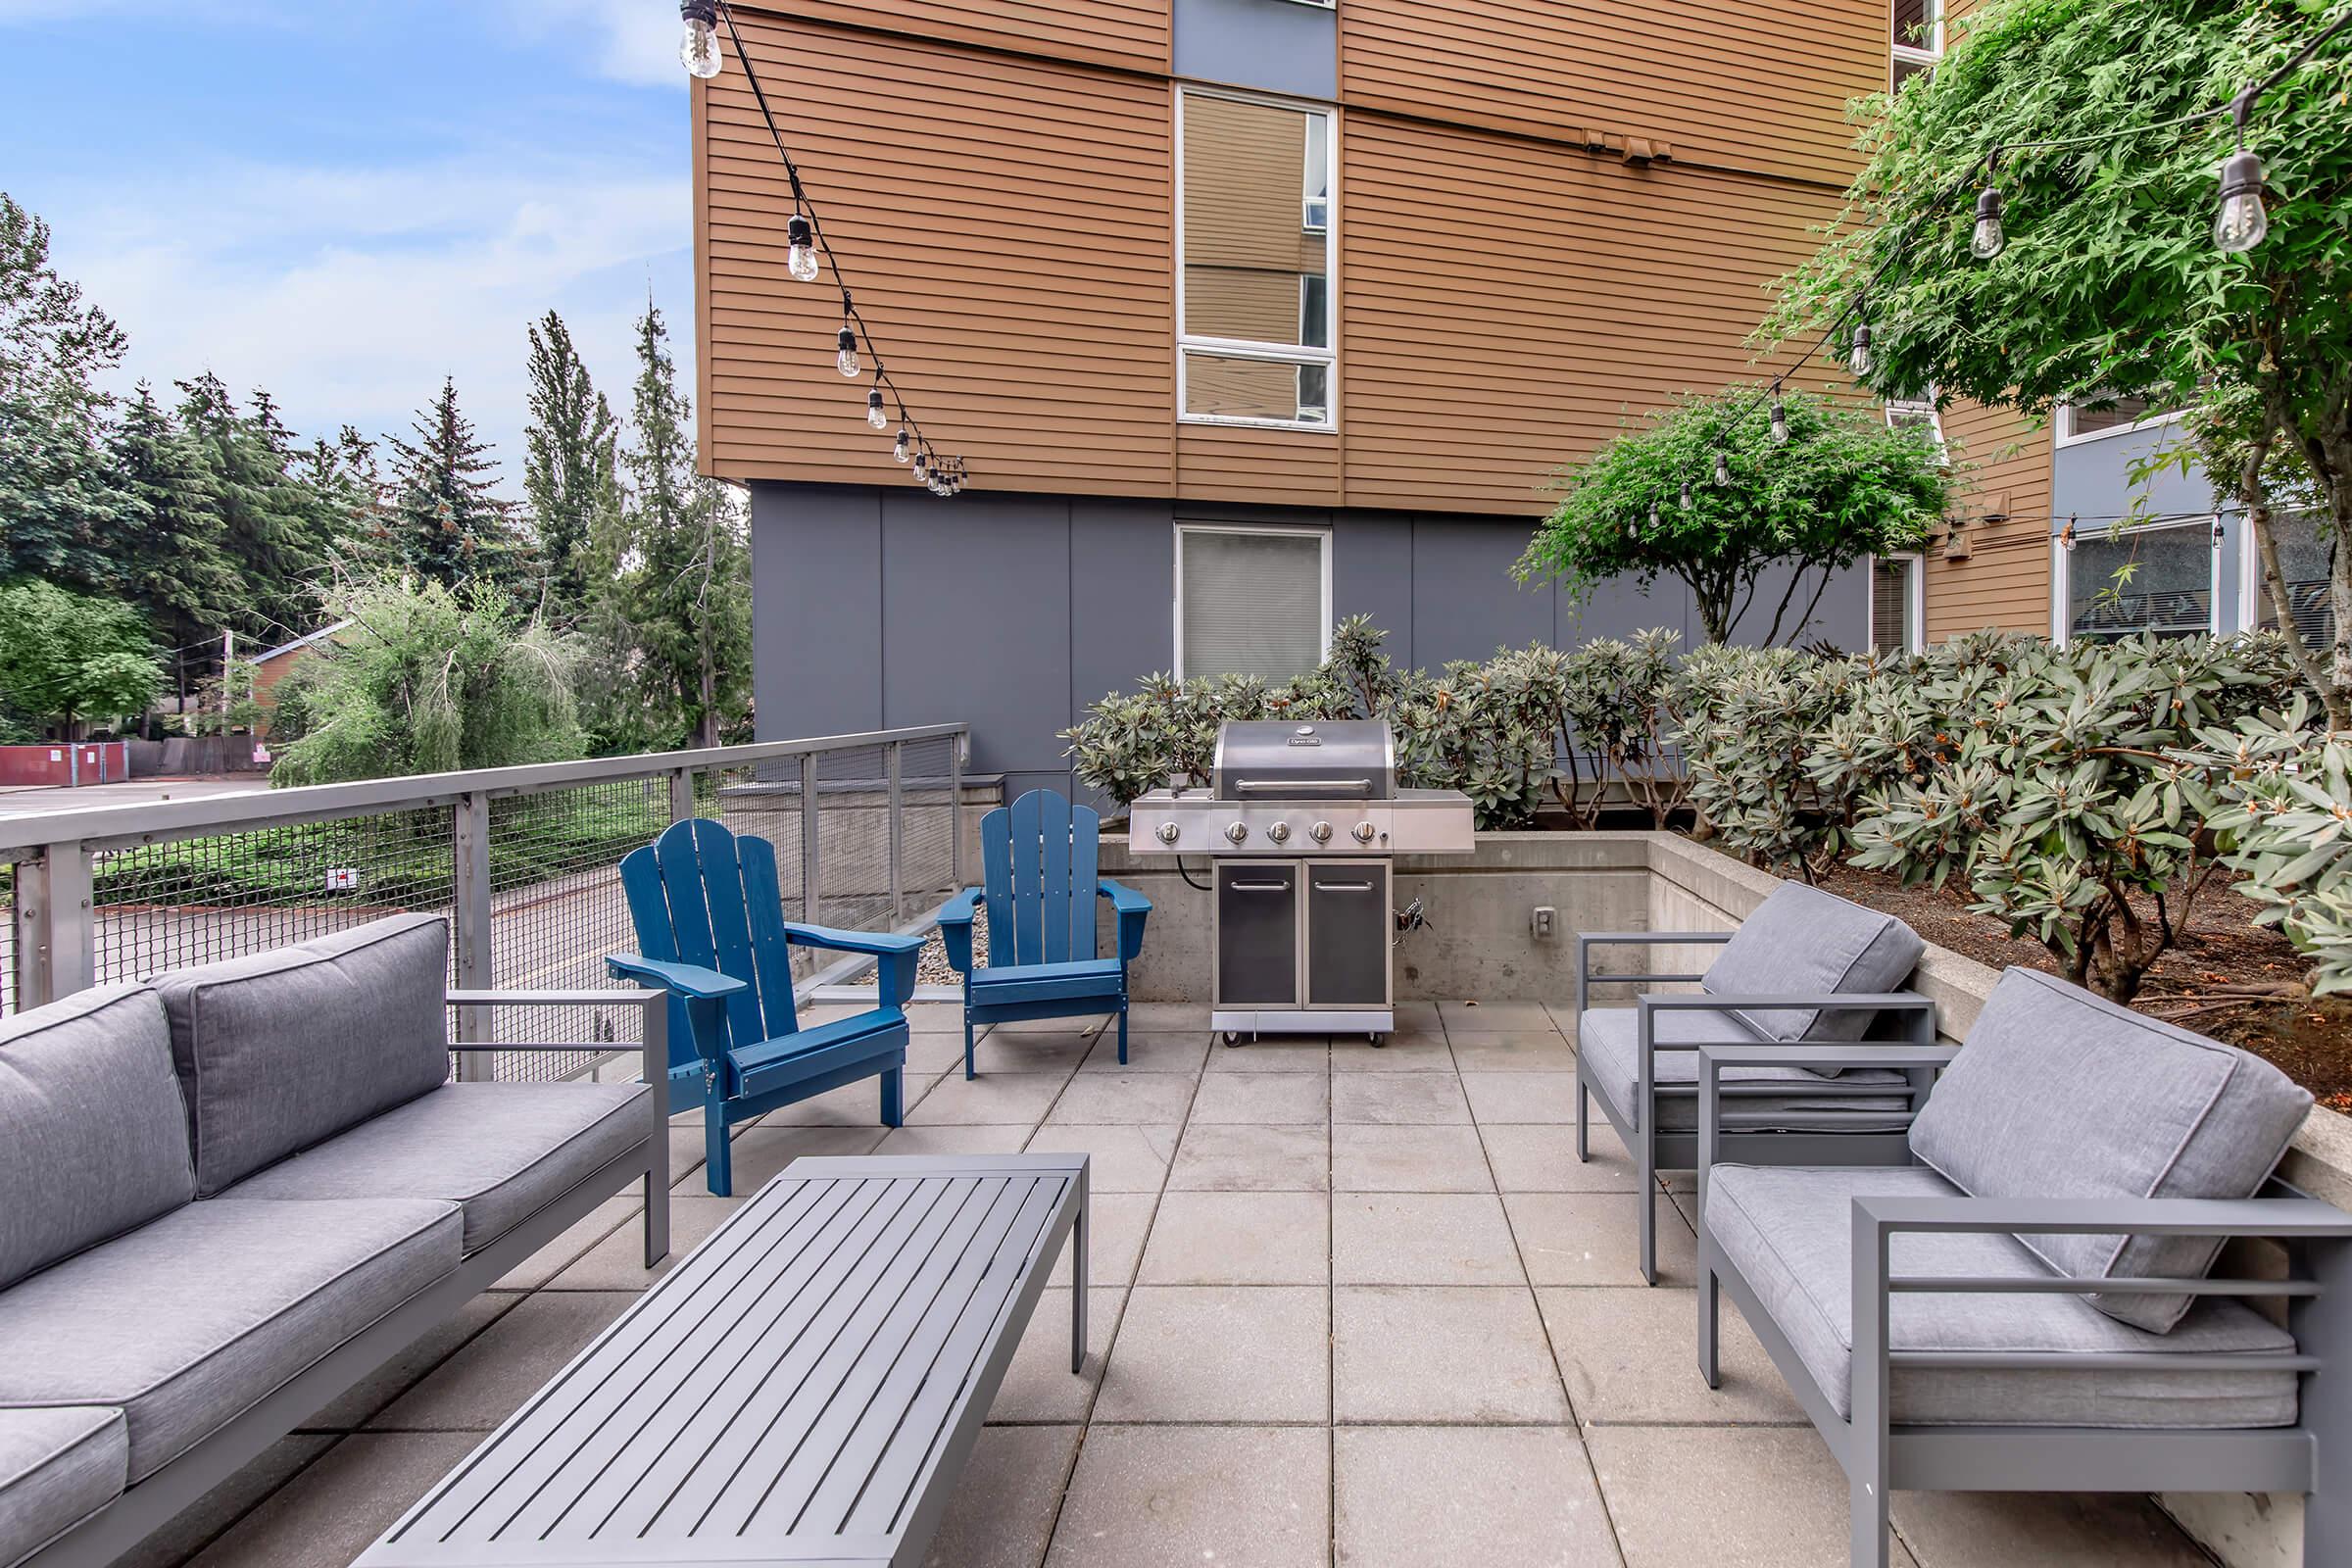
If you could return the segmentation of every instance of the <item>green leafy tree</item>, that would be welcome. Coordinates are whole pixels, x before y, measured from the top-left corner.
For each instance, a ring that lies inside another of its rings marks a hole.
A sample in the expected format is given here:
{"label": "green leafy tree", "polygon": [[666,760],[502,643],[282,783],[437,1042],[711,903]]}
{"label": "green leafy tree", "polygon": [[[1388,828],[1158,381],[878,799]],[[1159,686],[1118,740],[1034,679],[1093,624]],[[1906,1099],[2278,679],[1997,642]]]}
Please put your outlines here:
{"label": "green leafy tree", "polygon": [[1783,394],[1788,440],[1772,438],[1771,394],[1759,387],[1737,387],[1709,396],[1690,395],[1622,431],[1566,475],[1567,493],[1538,529],[1515,570],[1521,581],[1556,578],[1581,600],[1610,579],[1629,578],[1644,586],[1664,575],[1690,586],[1708,642],[1723,642],[1753,609],[1768,567],[1792,568],[1771,613],[1765,642],[1800,634],[1833,574],[1870,554],[1915,550],[1947,507],[1952,479],[1940,451],[1926,432],[1889,426],[1875,410],[1793,391]]}
{"label": "green leafy tree", "polygon": [[[2204,113],[2284,66],[2339,10],[2331,0],[1997,0],[1976,11],[1935,74],[1866,105],[1865,163],[1820,254],[1786,280],[1775,331],[1791,335],[1863,319],[1873,328],[1871,386],[1885,394],[1924,386],[2038,416],[2060,401],[2147,395],[2188,410],[2191,438],[2175,461],[2198,457],[2253,517],[2272,602],[2290,624],[2268,519],[2280,503],[2316,498],[2331,540],[2352,530],[2352,318],[2343,279],[2352,273],[2352,102],[2342,83],[2351,38],[2341,37],[2252,104],[2247,135],[2267,166],[2270,236],[2250,253],[2225,255],[2214,242],[2218,167],[2233,146],[2230,117]],[[2326,651],[2291,650],[2338,729],[2352,723],[2352,551],[2336,548],[2330,584],[2337,637]],[[2006,246],[1989,262],[1970,255],[1977,195],[1989,182],[2003,192]]]}
{"label": "green leafy tree", "polygon": [[562,317],[552,311],[528,328],[529,423],[526,430],[523,483],[529,514],[546,568],[548,600],[556,614],[567,620],[583,612],[596,578],[599,536],[610,532],[619,502],[617,471],[617,422],[605,397],[597,392]]}
{"label": "green leafy tree", "polygon": [[77,594],[43,580],[25,579],[0,587],[0,707],[30,718],[69,739],[79,738],[85,720],[138,714],[154,699],[160,680],[158,662],[145,623],[134,609],[94,596]]}
{"label": "green leafy tree", "polygon": [[272,785],[306,784],[568,760],[585,754],[573,694],[577,648],[493,584],[477,580],[454,588],[438,581],[383,578],[357,585],[335,605],[354,624],[288,681],[300,683],[280,711],[298,713],[302,733],[281,751],[271,773]]}
{"label": "green leafy tree", "polygon": [[445,377],[443,388],[413,421],[414,441],[392,438],[393,529],[398,556],[410,570],[451,587],[477,576],[506,581],[519,564],[507,503],[497,496],[490,446],[477,438],[474,427],[460,410],[453,377]]}
{"label": "green leafy tree", "polygon": [[50,261],[50,227],[4,193],[0,193],[0,577],[30,574],[84,587],[107,581],[112,564],[106,539],[118,520],[122,501],[105,459],[104,422],[112,399],[98,388],[99,378],[118,365],[126,349],[126,337],[112,319],[82,298],[78,285],[60,275]]}
{"label": "green leafy tree", "polygon": [[697,473],[688,401],[680,393],[661,313],[649,304],[637,330],[638,372],[632,391],[630,438],[619,454],[625,492],[615,561],[622,570],[617,592],[637,689],[660,741],[711,746],[749,711],[751,642],[748,525],[742,508],[729,491]]}

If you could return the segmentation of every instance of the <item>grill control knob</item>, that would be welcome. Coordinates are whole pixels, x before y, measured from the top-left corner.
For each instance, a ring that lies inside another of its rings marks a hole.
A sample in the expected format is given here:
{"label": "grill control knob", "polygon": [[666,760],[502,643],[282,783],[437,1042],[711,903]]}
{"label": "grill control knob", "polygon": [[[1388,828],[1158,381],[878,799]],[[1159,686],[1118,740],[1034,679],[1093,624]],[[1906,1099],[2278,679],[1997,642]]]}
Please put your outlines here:
{"label": "grill control knob", "polygon": [[1156,836],[1161,843],[1171,845],[1177,842],[1180,834],[1179,824],[1174,821],[1164,821],[1156,828]]}
{"label": "grill control knob", "polygon": [[1270,841],[1278,845],[1286,842],[1292,834],[1287,822],[1278,820],[1267,827],[1266,835]]}
{"label": "grill control knob", "polygon": [[1328,821],[1316,821],[1309,829],[1309,836],[1318,844],[1328,843],[1333,834],[1333,825]]}
{"label": "grill control knob", "polygon": [[1248,835],[1248,829],[1245,823],[1237,820],[1226,827],[1225,835],[1230,842],[1238,845],[1244,842]]}
{"label": "grill control knob", "polygon": [[1367,820],[1355,823],[1351,830],[1352,837],[1359,843],[1367,844],[1371,842],[1376,831],[1372,822]]}

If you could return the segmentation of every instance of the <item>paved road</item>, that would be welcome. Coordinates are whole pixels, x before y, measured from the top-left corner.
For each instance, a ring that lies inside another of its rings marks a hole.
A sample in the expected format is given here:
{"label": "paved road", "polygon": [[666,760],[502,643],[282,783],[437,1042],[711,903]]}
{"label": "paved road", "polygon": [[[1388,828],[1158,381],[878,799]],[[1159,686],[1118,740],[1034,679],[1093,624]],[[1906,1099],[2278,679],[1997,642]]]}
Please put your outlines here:
{"label": "paved road", "polygon": [[209,797],[252,792],[269,793],[266,775],[246,774],[223,776],[138,779],[72,788],[55,786],[0,786],[0,818],[48,814],[98,807]]}

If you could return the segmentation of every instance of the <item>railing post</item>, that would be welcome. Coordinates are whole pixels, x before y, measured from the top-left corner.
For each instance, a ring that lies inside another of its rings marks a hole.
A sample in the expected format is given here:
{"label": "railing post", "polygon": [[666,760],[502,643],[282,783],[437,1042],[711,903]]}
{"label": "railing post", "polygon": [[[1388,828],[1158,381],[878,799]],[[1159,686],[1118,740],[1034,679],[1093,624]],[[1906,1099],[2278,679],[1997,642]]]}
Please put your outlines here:
{"label": "railing post", "polygon": [[693,771],[683,767],[670,769],[668,785],[669,814],[672,822],[691,820],[696,813],[694,794]]}
{"label": "railing post", "polygon": [[949,736],[949,796],[951,875],[949,895],[953,897],[960,893],[964,886],[961,846],[961,783],[964,736],[959,734]]}
{"label": "railing post", "polygon": [[14,889],[12,913],[14,969],[13,1010],[21,1011],[41,1005],[55,999],[50,976],[49,952],[53,937],[46,857],[22,860],[13,865]]}
{"label": "railing post", "polygon": [[802,859],[804,922],[821,925],[819,839],[817,793],[818,754],[811,752],[801,756]]}
{"label": "railing post", "polygon": [[903,868],[904,839],[903,742],[890,742],[885,747],[887,789],[887,870],[890,901],[890,925],[895,930],[903,921],[904,887]]}
{"label": "railing post", "polygon": [[[454,809],[454,944],[457,986],[462,989],[490,989],[495,985],[491,922],[490,798],[480,791],[462,794]],[[488,1043],[494,1040],[493,1008],[468,1005],[458,1010],[459,1041]],[[458,1078],[469,1082],[489,1081],[495,1074],[495,1053],[483,1051],[459,1051]]]}
{"label": "railing post", "polygon": [[41,1003],[61,1000],[98,983],[92,859],[91,852],[80,841],[44,845],[42,857],[44,891],[34,917],[34,945],[42,972],[38,989]]}

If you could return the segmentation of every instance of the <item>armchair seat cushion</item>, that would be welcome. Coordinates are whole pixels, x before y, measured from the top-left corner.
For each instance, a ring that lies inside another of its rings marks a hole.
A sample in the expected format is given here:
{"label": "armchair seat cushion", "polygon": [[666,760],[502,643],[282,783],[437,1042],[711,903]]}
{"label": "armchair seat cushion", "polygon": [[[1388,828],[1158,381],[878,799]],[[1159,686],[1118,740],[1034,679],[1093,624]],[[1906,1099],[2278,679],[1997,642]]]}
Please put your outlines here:
{"label": "armchair seat cushion", "polygon": [[[1718,1165],[1709,1173],[1702,1221],[1724,1264],[1743,1278],[1841,1416],[1850,1416],[1852,1372],[1851,1202],[1855,1197],[1951,1197],[1960,1191],[1933,1171],[1918,1167],[1799,1168]],[[2273,1370],[2173,1372],[2166,1370],[1946,1370],[1894,1368],[1888,1390],[1890,1421],[1902,1424],[2230,1429],[2293,1425],[2297,1415],[2296,1375]],[[2173,1332],[2160,1335],[2130,1327],[2072,1295],[1895,1295],[1889,1304],[1889,1348],[1899,1350],[2249,1354],[2291,1349],[2291,1336],[2240,1302],[2221,1298],[2203,1298]],[[2009,1234],[1905,1233],[1890,1237],[1890,1275],[1981,1275],[2048,1278],[2052,1271]]]}
{"label": "armchair seat cushion", "polygon": [[127,1442],[122,1410],[110,1407],[55,1406],[0,1409],[0,1565],[14,1564],[120,1495],[126,1486]]}
{"label": "armchair seat cushion", "polygon": [[119,1406],[128,1427],[127,1480],[134,1485],[451,1271],[460,1263],[461,1216],[455,1204],[387,1199],[373,1201],[198,1201],[56,1265],[0,1295],[0,1405]]}
{"label": "armchair seat cushion", "polygon": [[464,1251],[473,1253],[654,1133],[651,1094],[643,1085],[576,1083],[470,1083],[444,1085],[240,1183],[220,1196],[223,1200],[273,1200],[425,1199],[457,1203],[463,1211]]}
{"label": "armchair seat cushion", "polygon": [[967,977],[971,1004],[975,1009],[994,1004],[1022,1004],[1060,1000],[1116,997],[1124,986],[1122,965],[1116,957],[1020,965],[994,965],[973,969]]}
{"label": "armchair seat cushion", "polygon": [[[1926,944],[1904,921],[1800,883],[1782,884],[1743,921],[1707,969],[1701,988],[1714,995],[1885,994],[1898,989],[1916,966]],[[1876,1015],[1862,1010],[1758,1009],[1743,1015],[1758,1034],[1771,1041],[1861,1040],[1866,1036]]]}
{"label": "armchair seat cushion", "polygon": [[[1745,1113],[1787,1114],[1792,1127],[1801,1127],[1807,1114],[1826,1110],[1885,1113],[1885,1124],[1841,1118],[1838,1131],[1901,1130],[1908,1120],[1908,1085],[1900,1073],[1883,1069],[1851,1069],[1839,1075],[1838,1083],[1848,1086],[1888,1085],[1891,1093],[1882,1096],[1824,1090],[1828,1080],[1801,1067],[1727,1067],[1723,1081],[1788,1083],[1787,1095],[1741,1097],[1726,1105]],[[1732,1014],[1672,1009],[1656,1013],[1659,1048],[1653,1058],[1653,1084],[1665,1092],[1657,1094],[1656,1130],[1690,1132],[1698,1126],[1696,1045],[1760,1045],[1759,1037]],[[1592,1008],[1581,1014],[1577,1046],[1587,1081],[1608,1097],[1618,1111],[1640,1125],[1641,1109],[1637,1103],[1639,1060],[1637,1008]]]}

